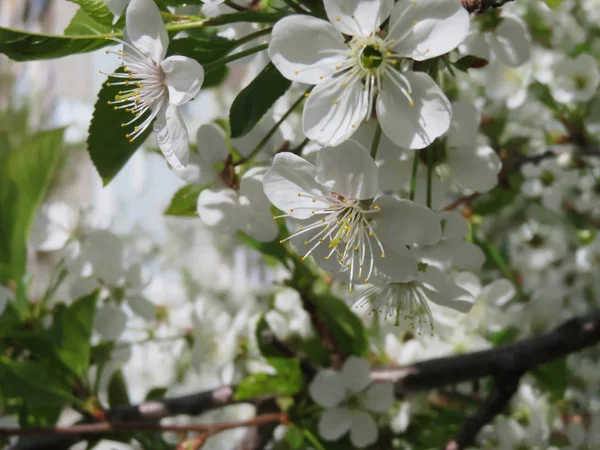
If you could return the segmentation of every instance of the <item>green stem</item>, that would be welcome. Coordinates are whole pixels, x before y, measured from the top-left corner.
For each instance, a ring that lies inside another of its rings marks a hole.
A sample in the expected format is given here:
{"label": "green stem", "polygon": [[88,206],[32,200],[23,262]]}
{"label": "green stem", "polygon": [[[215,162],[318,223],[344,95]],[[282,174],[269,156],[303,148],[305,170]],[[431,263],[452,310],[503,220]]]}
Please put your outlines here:
{"label": "green stem", "polygon": [[306,94],[312,89],[312,85],[308,90],[299,97],[289,109],[271,129],[257,145],[249,155],[249,156],[236,164],[237,165],[250,162],[258,155],[265,145],[277,131],[282,124],[291,114],[302,102],[305,98]]}
{"label": "green stem", "polygon": [[235,47],[238,47],[247,43],[259,37],[270,34],[272,30],[272,26],[271,28],[266,28],[247,35],[235,41]]}
{"label": "green stem", "polygon": [[297,4],[292,0],[283,0],[291,9],[298,13],[303,14],[307,14],[308,12],[306,11]]}
{"label": "green stem", "polygon": [[[193,21],[189,21],[178,23],[173,23],[166,26],[168,31],[182,31],[190,29],[202,28],[208,26],[215,26],[224,25],[241,22],[266,23],[274,23],[286,15],[281,13],[271,13],[248,10],[246,11],[220,15],[216,17],[205,19],[196,16]],[[115,34],[117,37],[119,34]]]}
{"label": "green stem", "polygon": [[432,193],[433,173],[434,149],[431,144],[427,149],[427,163],[428,167],[427,180],[427,207],[431,209],[432,205]]}
{"label": "green stem", "polygon": [[292,153],[299,155],[307,144],[311,141],[310,140],[309,138],[305,138],[298,146],[291,150]]}
{"label": "green stem", "polygon": [[381,138],[382,134],[382,129],[379,123],[378,123],[372,143],[371,149],[370,152],[371,157],[375,160],[377,155]]}
{"label": "green stem", "polygon": [[265,43],[234,54],[226,56],[222,58],[212,62],[208,63],[203,66],[206,71],[220,66],[225,65],[231,62],[262,51],[268,49],[268,44]]}
{"label": "green stem", "polygon": [[417,177],[419,162],[419,151],[421,150],[415,150],[414,152],[414,156],[412,170],[409,199],[414,202],[416,191]]}

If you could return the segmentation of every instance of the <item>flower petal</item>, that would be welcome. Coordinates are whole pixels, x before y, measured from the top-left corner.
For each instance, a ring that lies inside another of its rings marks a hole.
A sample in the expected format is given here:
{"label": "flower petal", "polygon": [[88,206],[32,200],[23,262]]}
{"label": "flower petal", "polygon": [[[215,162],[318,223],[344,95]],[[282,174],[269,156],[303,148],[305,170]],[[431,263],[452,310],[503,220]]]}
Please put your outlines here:
{"label": "flower petal", "polygon": [[333,79],[329,79],[317,85],[310,94],[303,111],[303,131],[307,137],[325,146],[336,146],[347,139],[354,133],[366,116],[368,108],[368,93],[363,90],[363,85],[359,78],[349,74]]}
{"label": "flower petal", "polygon": [[479,129],[480,125],[480,114],[471,102],[460,100],[452,103],[452,118],[449,129],[447,133],[447,142],[448,146],[453,147],[471,144]]}
{"label": "flower petal", "polygon": [[341,373],[344,385],[350,393],[356,393],[361,392],[366,389],[371,382],[370,375],[370,363],[365,359],[354,356],[350,356],[344,363]]}
{"label": "flower petal", "polygon": [[184,56],[174,55],[164,60],[161,65],[165,74],[165,83],[169,92],[169,103],[178,106],[188,102],[198,94],[204,80],[204,69],[198,61]]}
{"label": "flower petal", "polygon": [[389,16],[394,5],[394,0],[324,0],[324,5],[329,21],[342,33],[353,36],[367,36],[373,34],[377,29]]}
{"label": "flower petal", "polygon": [[404,246],[399,246],[395,248],[385,247],[385,258],[378,258],[375,263],[376,269],[376,276],[371,277],[370,282],[382,286],[389,282],[404,282],[416,279],[418,272],[418,262],[413,253]]}
{"label": "flower petal", "polygon": [[463,240],[469,231],[468,223],[462,215],[456,211],[442,211],[437,213],[438,216],[442,224],[444,238],[446,239]]}
{"label": "flower petal", "polygon": [[169,40],[166,28],[161,15],[160,11],[154,1],[150,0],[131,0],[126,12],[126,35],[133,45],[143,54],[158,64],[163,60],[168,46]]}
{"label": "flower petal", "polygon": [[529,60],[531,55],[531,40],[524,24],[518,19],[511,17],[504,17],[502,21],[490,38],[490,47],[494,54],[503,64],[514,67],[518,67]]}
{"label": "flower petal", "polygon": [[169,105],[157,114],[153,127],[156,138],[159,146],[168,163],[175,168],[181,169],[185,167],[189,160],[189,140],[186,126],[176,105]]}
{"label": "flower petal", "polygon": [[498,181],[498,174],[502,167],[502,163],[498,155],[491,147],[483,146],[468,145],[455,148],[449,149],[447,153],[447,163],[451,169],[451,173],[455,181],[459,183],[462,187],[478,192],[487,192],[497,185]]}
{"label": "flower petal", "polygon": [[318,424],[318,430],[320,435],[327,441],[336,441],[349,431],[353,422],[350,409],[344,408],[332,408],[326,410],[321,417]]}
{"label": "flower petal", "polygon": [[105,304],[107,305],[100,306],[97,311],[94,318],[94,329],[101,335],[103,339],[110,341],[117,340],[125,330],[127,322],[127,316],[124,311],[120,308],[110,304]]}
{"label": "flower petal", "polygon": [[198,151],[202,158],[212,165],[220,162],[223,163],[229,154],[229,150],[226,144],[225,135],[221,129],[215,124],[210,123],[208,124],[204,124],[199,127],[196,136],[196,144]]}
{"label": "flower petal", "polygon": [[346,392],[341,375],[337,372],[331,369],[325,369],[319,371],[312,381],[309,387],[309,393],[312,399],[318,404],[326,408],[330,408],[339,405],[346,397]]}
{"label": "flower petal", "polygon": [[378,191],[377,174],[377,166],[365,148],[353,140],[348,140],[336,147],[325,147],[318,152],[316,164],[317,170],[317,181],[337,193],[347,198],[360,200],[374,198]]}
{"label": "flower petal", "polygon": [[184,167],[172,168],[172,170],[175,175],[189,184],[204,185],[213,183],[215,180],[217,175],[211,165],[207,162],[196,152],[190,152],[188,164]]}
{"label": "flower petal", "polygon": [[136,294],[127,297],[127,302],[130,307],[134,313],[147,321],[150,321],[156,319],[157,309],[156,305],[144,296],[140,294]]}
{"label": "flower petal", "polygon": [[395,43],[390,47],[393,51],[401,56],[420,61],[436,57],[449,52],[457,47],[465,38],[469,30],[470,24],[469,15],[458,0],[423,0],[413,1],[404,0],[397,2],[391,14],[390,23],[390,30],[386,41]]}
{"label": "flower petal", "polygon": [[[433,140],[446,132],[449,127],[452,114],[450,102],[431,77],[424,73],[406,72],[402,74],[389,69],[388,76],[383,83],[382,91],[377,100],[377,116],[384,132],[391,141],[399,146],[410,149],[421,149],[431,144]],[[408,90],[412,90],[410,96],[414,103],[412,107],[406,95]],[[409,87],[403,93],[404,87]]]}
{"label": "flower petal", "polygon": [[122,15],[126,8],[129,2],[129,0],[105,0],[106,5],[111,13],[115,16],[115,20],[116,20]]}
{"label": "flower petal", "polygon": [[364,399],[362,403],[363,407],[373,412],[380,413],[386,413],[393,405],[395,401],[394,386],[391,382],[378,382],[372,384],[367,391]]}
{"label": "flower petal", "polygon": [[[312,216],[311,211],[316,208],[323,209],[328,208],[329,204],[322,200],[324,187],[315,181],[316,173],[316,168],[301,157],[288,152],[284,152],[276,155],[271,167],[264,176],[264,192],[271,203],[281,210],[298,219],[306,219]],[[313,197],[316,201],[312,201]]]}
{"label": "flower petal", "polygon": [[272,216],[269,201],[264,193],[263,182],[263,177],[265,172],[264,168],[258,167],[249,169],[241,180],[239,192],[242,217],[242,229],[248,234],[260,242],[268,242],[272,241],[277,237],[278,231],[278,227]]}
{"label": "flower petal", "polygon": [[326,21],[305,15],[292,15],[279,20],[274,26],[268,52],[271,60],[283,76],[291,80],[309,84],[319,84],[323,79],[331,77],[337,70],[335,66],[341,66],[345,61],[348,50],[343,37],[335,27]]}
{"label": "flower petal", "polygon": [[423,245],[433,245],[440,241],[442,235],[441,224],[437,215],[428,208],[418,203],[389,196],[382,196],[374,202],[381,210],[373,217],[377,227],[377,233],[382,233],[382,239],[396,249],[416,244]]}
{"label": "flower petal", "polygon": [[426,271],[419,274],[419,279],[424,287],[427,298],[438,305],[450,308],[460,312],[466,313],[470,311],[474,303],[474,299],[470,293],[454,284],[450,278],[444,273],[435,267],[429,266]]}
{"label": "flower petal", "polygon": [[354,447],[359,448],[365,448],[375,443],[378,438],[378,428],[375,421],[371,415],[363,411],[354,410],[351,413],[352,422],[350,430],[350,439]]}
{"label": "flower petal", "polygon": [[204,224],[225,234],[232,234],[236,232],[241,224],[240,215],[240,206],[238,200],[238,195],[232,188],[222,188],[218,189],[206,189],[201,192],[198,198],[197,209],[200,218]]}

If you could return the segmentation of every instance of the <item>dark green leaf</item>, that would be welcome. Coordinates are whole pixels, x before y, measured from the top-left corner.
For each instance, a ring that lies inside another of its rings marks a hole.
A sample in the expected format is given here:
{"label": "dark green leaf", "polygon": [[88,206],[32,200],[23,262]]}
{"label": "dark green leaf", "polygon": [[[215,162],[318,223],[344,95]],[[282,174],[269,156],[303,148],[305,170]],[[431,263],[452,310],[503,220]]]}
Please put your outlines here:
{"label": "dark green leaf", "polygon": [[326,293],[317,297],[314,303],[327,328],[332,334],[336,344],[345,354],[361,356],[366,354],[368,350],[368,340],[366,331],[359,317],[351,311],[344,301],[330,294]]}
{"label": "dark green leaf", "polygon": [[0,339],[8,337],[12,337],[22,326],[22,320],[13,303],[9,301],[0,319]]}
{"label": "dark green leaf", "polygon": [[[93,162],[105,185],[109,183],[112,179],[122,168],[129,159],[142,144],[152,131],[152,126],[148,127],[143,133],[132,142],[125,136],[129,133],[133,133],[134,124],[125,128],[121,125],[128,122],[134,117],[123,109],[116,110],[108,101],[114,101],[122,87],[118,85],[108,85],[106,81],[100,90],[88,132],[88,151]],[[122,67],[118,72],[123,72]]]}
{"label": "dark green leaf", "polygon": [[231,137],[236,138],[240,137],[248,133],[260,120],[280,97],[287,91],[291,84],[291,81],[282,76],[273,64],[269,63],[246,88],[241,91],[236,98],[231,106],[230,113]]}
{"label": "dark green leaf", "polygon": [[64,129],[40,132],[21,143],[17,150],[11,152],[0,169],[0,262],[11,267],[12,279],[17,280],[21,278],[24,272],[26,263],[26,244],[35,215],[46,193],[49,184],[65,151],[62,142]]}
{"label": "dark green leaf", "polygon": [[29,406],[60,406],[71,400],[70,387],[62,375],[46,365],[31,361],[17,362],[5,357],[0,357],[0,390],[5,398],[12,398]]}
{"label": "dark green leaf", "polygon": [[565,357],[540,366],[532,371],[533,375],[545,390],[549,391],[552,401],[557,401],[563,399],[568,381],[568,369]]}
{"label": "dark green leaf", "polygon": [[471,55],[468,55],[461,58],[454,63],[454,67],[466,73],[469,69],[479,69],[484,67],[490,64],[488,60]]}
{"label": "dark green leaf", "polygon": [[114,43],[106,39],[105,36],[95,34],[87,35],[80,35],[58,36],[39,34],[5,28],[0,27],[0,52],[6,55],[10,58],[16,61],[22,61],[48,59],[54,59],[74,54],[85,53],[101,48],[108,45],[114,45]]}
{"label": "dark green leaf", "polygon": [[295,426],[291,425],[287,427],[287,428],[285,437],[286,441],[289,446],[291,450],[299,450],[304,448],[304,436],[302,430]]}
{"label": "dark green leaf", "polygon": [[89,366],[91,350],[90,343],[96,306],[98,298],[98,292],[94,292],[77,300],[71,305],[59,313],[49,331],[53,345],[58,349],[58,354],[60,358],[73,374],[82,379],[87,373]]}
{"label": "dark green leaf", "polygon": [[235,396],[236,400],[244,400],[269,395],[281,395],[290,396],[299,392],[303,386],[303,377],[298,359],[276,358],[271,358],[267,360],[277,371],[277,375],[270,375],[266,373],[257,373],[249,375],[241,381],[236,390]]}
{"label": "dark green leaf", "polygon": [[31,275],[25,275],[18,281],[14,305],[17,312],[22,319],[26,318],[28,314],[29,306],[29,301],[27,297],[27,292],[32,279]]}
{"label": "dark green leaf", "polygon": [[168,50],[168,55],[180,54],[194,59],[203,64],[212,62],[224,56],[233,50],[236,45],[234,41],[218,36],[197,36],[199,37],[176,39],[171,41]]}
{"label": "dark green leaf", "polygon": [[508,182],[508,186],[504,185],[499,185],[497,186],[489,192],[480,196],[474,201],[472,209],[475,214],[482,215],[490,215],[513,203],[519,194],[522,181],[522,176],[518,173],[514,173],[509,176]]}
{"label": "dark green leaf", "polygon": [[128,394],[127,386],[125,378],[121,370],[115,371],[110,380],[108,390],[108,401],[110,406],[112,407],[129,404],[130,402]]}
{"label": "dark green leaf", "polygon": [[169,206],[164,212],[165,215],[180,216],[197,216],[197,200],[200,193],[205,187],[196,185],[191,185],[191,184],[183,187],[178,190],[173,197]]}
{"label": "dark green leaf", "polygon": [[164,398],[166,393],[169,389],[165,387],[157,387],[152,389],[146,394],[145,401],[150,401],[159,400]]}

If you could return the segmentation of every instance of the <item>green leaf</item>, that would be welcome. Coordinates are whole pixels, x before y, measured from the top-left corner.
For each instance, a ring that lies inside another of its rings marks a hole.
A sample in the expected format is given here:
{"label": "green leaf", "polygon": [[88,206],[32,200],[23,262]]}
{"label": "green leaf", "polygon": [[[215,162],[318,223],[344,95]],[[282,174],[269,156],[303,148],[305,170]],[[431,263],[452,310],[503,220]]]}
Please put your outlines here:
{"label": "green leaf", "polygon": [[52,343],[57,347],[59,357],[65,365],[75,375],[80,378],[84,378],[87,374],[90,362],[91,350],[91,337],[98,296],[98,291],[80,298],[67,308],[60,311],[57,315],[55,321],[49,331]]}
{"label": "green leaf", "polygon": [[351,311],[344,301],[328,293],[317,296],[314,303],[324,322],[327,328],[332,334],[336,344],[345,354],[361,356],[368,352],[368,340],[366,331],[359,317]]}
{"label": "green leaf", "polygon": [[29,308],[29,301],[27,297],[27,291],[30,285],[32,280],[32,276],[28,275],[24,275],[18,282],[17,287],[14,306],[21,319],[25,319],[27,317]]}
{"label": "green leaf", "polygon": [[41,406],[60,406],[73,399],[70,393],[70,386],[61,374],[48,366],[34,361],[14,361],[6,357],[0,357],[0,389],[3,397],[23,403],[30,407]]}
{"label": "green leaf", "polygon": [[295,426],[289,425],[286,430],[285,439],[291,450],[300,450],[304,448],[304,436],[302,430]]}
{"label": "green leaf", "polygon": [[568,382],[568,371],[566,358],[561,358],[540,366],[532,371],[533,375],[545,390],[549,391],[552,401],[557,401],[563,399]]}
{"label": "green leaf", "polygon": [[494,333],[487,339],[496,347],[508,344],[515,341],[518,337],[520,333],[520,329],[514,326],[509,326],[509,327]]}
{"label": "green leaf", "polygon": [[[94,113],[88,131],[87,145],[90,156],[105,185],[111,181],[150,134],[153,130],[151,125],[131,143],[126,135],[133,132],[134,124],[125,128],[121,125],[128,122],[134,117],[123,109],[116,110],[108,101],[113,101],[123,87],[118,85],[109,85],[111,82],[105,82],[100,90],[94,109]],[[123,73],[123,69],[121,68],[116,72]]]}
{"label": "green leaf", "polygon": [[32,33],[0,27],[0,52],[12,59],[16,61],[23,61],[47,59],[55,59],[74,54],[90,52],[109,45],[114,45],[114,42],[107,40],[104,36],[95,34],[87,35],[80,35],[58,36]]}
{"label": "green leaf", "polygon": [[164,398],[168,389],[167,387],[157,387],[152,389],[147,393],[145,397],[145,401],[149,401],[160,400]]}
{"label": "green leaf", "polygon": [[172,40],[167,51],[169,55],[181,54],[196,60],[202,64],[206,64],[221,58],[232,51],[236,46],[236,42],[216,35],[205,35]]}
{"label": "green leaf", "polygon": [[26,245],[35,215],[44,197],[61,159],[65,152],[62,142],[64,129],[58,129],[39,133],[20,143],[17,150],[11,151],[0,170],[0,263],[11,267],[11,278],[17,280],[21,278],[25,270],[27,254]]}
{"label": "green leaf", "polygon": [[269,63],[246,88],[241,91],[233,102],[230,111],[231,137],[236,138],[240,137],[248,133],[260,120],[280,97],[287,91],[291,84],[291,81],[285,78],[272,63]]}
{"label": "green leaf", "polygon": [[97,21],[82,8],[80,8],[75,14],[67,27],[64,31],[64,35],[95,35],[104,36],[110,34],[112,27],[110,23],[108,25]]}
{"label": "green leaf", "polygon": [[115,371],[111,378],[109,382],[108,393],[108,401],[110,406],[112,407],[129,404],[130,402],[125,378],[122,371],[120,370]]}
{"label": "green leaf", "polygon": [[174,195],[169,206],[164,212],[165,215],[180,216],[197,216],[197,200],[200,192],[207,187],[189,184],[179,189]]}
{"label": "green leaf", "polygon": [[22,327],[22,320],[13,302],[8,302],[4,311],[0,319],[0,339],[8,337],[13,337],[16,332]]}
{"label": "green leaf", "polygon": [[513,203],[520,193],[520,188],[522,181],[522,175],[518,172],[514,172],[509,176],[507,185],[500,184],[487,193],[480,196],[473,202],[472,209],[475,214],[482,215],[490,215],[499,211],[503,208]]}
{"label": "green leaf", "polygon": [[303,376],[300,368],[300,364],[297,359],[277,358],[271,358],[267,361],[278,370],[276,375],[272,375],[265,373],[257,373],[249,375],[241,381],[236,390],[235,397],[236,400],[244,400],[269,395],[277,395],[290,396],[300,392],[303,386]]}
{"label": "green leaf", "polygon": [[80,10],[96,23],[101,24],[111,29],[114,17],[108,8],[104,0],[68,0],[80,6],[79,12]]}
{"label": "green leaf", "polygon": [[562,0],[544,0],[544,1],[550,8],[554,9],[558,7],[562,2]]}
{"label": "green leaf", "polygon": [[466,73],[470,69],[479,69],[484,67],[488,65],[489,61],[485,59],[472,55],[468,55],[461,58],[454,63],[454,67]]}

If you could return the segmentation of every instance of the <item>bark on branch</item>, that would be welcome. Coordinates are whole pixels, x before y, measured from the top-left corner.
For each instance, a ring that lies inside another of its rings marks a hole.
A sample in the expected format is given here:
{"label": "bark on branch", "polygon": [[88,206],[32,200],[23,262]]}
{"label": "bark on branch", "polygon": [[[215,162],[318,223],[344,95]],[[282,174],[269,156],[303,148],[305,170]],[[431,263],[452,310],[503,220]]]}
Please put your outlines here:
{"label": "bark on branch", "polygon": [[470,13],[480,14],[492,8],[499,8],[503,6],[507,3],[514,1],[515,0],[461,0],[462,6]]}

